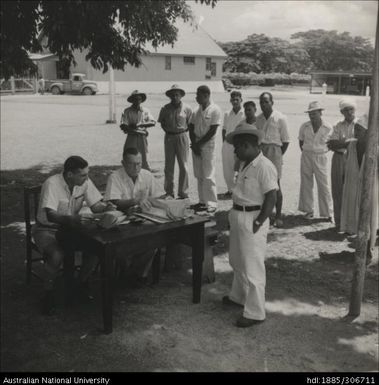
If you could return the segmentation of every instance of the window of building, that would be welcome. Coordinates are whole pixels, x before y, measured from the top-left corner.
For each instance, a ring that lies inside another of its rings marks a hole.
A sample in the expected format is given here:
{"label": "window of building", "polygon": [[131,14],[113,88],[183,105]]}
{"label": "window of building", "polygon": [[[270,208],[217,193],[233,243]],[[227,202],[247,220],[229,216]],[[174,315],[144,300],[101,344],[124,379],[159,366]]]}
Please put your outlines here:
{"label": "window of building", "polygon": [[193,56],[184,56],[183,59],[184,60],[184,64],[195,64],[195,57]]}
{"label": "window of building", "polygon": [[171,70],[171,56],[166,56],[165,59],[165,70]]}
{"label": "window of building", "polygon": [[216,64],[217,63],[213,62],[211,64],[211,76],[214,76],[212,77],[216,76]]}
{"label": "window of building", "polygon": [[206,71],[211,71],[211,60],[213,60],[209,57],[207,57],[206,60]]}

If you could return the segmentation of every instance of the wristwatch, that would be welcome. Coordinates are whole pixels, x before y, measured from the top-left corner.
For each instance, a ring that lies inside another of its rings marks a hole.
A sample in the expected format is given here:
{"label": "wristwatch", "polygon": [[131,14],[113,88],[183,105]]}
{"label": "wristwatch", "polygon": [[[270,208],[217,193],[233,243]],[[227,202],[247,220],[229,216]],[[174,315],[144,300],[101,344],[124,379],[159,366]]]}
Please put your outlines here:
{"label": "wristwatch", "polygon": [[257,220],[255,220],[254,223],[256,226],[260,226],[263,224]]}

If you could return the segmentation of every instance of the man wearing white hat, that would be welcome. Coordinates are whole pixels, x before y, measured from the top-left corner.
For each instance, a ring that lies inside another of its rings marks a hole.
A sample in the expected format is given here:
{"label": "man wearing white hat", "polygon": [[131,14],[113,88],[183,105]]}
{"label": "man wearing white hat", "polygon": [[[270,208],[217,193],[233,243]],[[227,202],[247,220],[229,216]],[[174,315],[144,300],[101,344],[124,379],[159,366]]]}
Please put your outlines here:
{"label": "man wearing white hat", "polygon": [[318,190],[318,197],[320,217],[325,217],[332,222],[332,200],[328,182],[327,157],[326,155],[328,151],[327,142],[332,131],[332,127],[322,119],[322,110],[324,110],[317,101],[310,103],[307,112],[311,120],[301,125],[298,138],[301,151],[301,179],[299,204],[298,209],[306,213],[306,218],[313,219],[314,211],[313,186],[313,176],[315,176]]}
{"label": "man wearing white hat", "polygon": [[342,194],[346,161],[346,150],[348,143],[346,140],[352,138],[354,135],[354,130],[356,106],[355,102],[348,100],[341,100],[339,104],[340,113],[344,116],[344,120],[340,121],[334,126],[333,131],[327,144],[329,149],[334,151],[331,168],[331,187],[332,193],[335,225],[338,230],[340,225]]}
{"label": "man wearing white hat", "polygon": [[165,105],[160,111],[158,121],[165,132],[164,144],[165,158],[165,179],[164,183],[165,195],[161,198],[174,198],[174,178],[175,158],[178,160],[179,171],[178,198],[183,199],[188,198],[189,179],[188,174],[188,164],[189,148],[188,127],[192,113],[191,107],[180,100],[185,96],[185,91],[175,84],[165,93],[172,101]]}
{"label": "man wearing white hat", "polygon": [[230,232],[229,245],[229,260],[234,272],[232,287],[228,296],[223,297],[223,304],[229,306],[235,306],[243,308],[243,314],[237,319],[236,327],[250,327],[265,320],[265,286],[266,276],[264,263],[267,241],[267,235],[269,228],[269,217],[275,205],[277,191],[279,187],[277,181],[277,172],[273,163],[262,154],[259,146],[262,140],[263,132],[254,128],[249,124],[242,122],[225,139],[234,146],[235,152],[241,163],[236,183],[233,189],[233,207],[229,213]]}
{"label": "man wearing white hat", "polygon": [[124,110],[123,114],[122,114],[120,127],[123,132],[127,134],[127,137],[125,142],[124,149],[129,148],[137,148],[142,156],[142,168],[151,171],[150,167],[147,160],[147,154],[148,150],[147,137],[148,133],[146,129],[155,125],[155,122],[153,117],[149,110],[141,105],[146,99],[146,94],[135,89],[127,99],[132,105]]}

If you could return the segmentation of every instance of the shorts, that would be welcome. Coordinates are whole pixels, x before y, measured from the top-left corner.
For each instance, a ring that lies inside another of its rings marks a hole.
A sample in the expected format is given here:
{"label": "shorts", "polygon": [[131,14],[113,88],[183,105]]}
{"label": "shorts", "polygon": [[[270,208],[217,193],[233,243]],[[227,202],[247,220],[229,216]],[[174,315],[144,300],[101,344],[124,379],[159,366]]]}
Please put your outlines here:
{"label": "shorts", "polygon": [[279,179],[281,179],[282,173],[282,162],[283,164],[282,155],[282,151],[280,146],[273,144],[261,144],[261,148],[263,155],[271,161],[275,166],[277,170],[278,178]]}

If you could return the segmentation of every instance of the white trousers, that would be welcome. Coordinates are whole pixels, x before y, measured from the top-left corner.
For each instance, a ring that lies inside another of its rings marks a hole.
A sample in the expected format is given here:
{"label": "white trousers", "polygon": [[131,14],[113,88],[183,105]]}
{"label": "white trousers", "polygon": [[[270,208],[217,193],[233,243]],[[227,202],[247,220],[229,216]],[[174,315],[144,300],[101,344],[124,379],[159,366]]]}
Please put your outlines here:
{"label": "white trousers", "polygon": [[264,260],[265,259],[269,221],[265,221],[257,233],[253,234],[253,221],[258,216],[259,211],[248,212],[238,211],[232,209],[229,213],[230,232],[229,249],[229,261],[234,273],[232,287],[229,296],[230,299],[244,306],[243,317],[260,321],[265,319],[265,289],[266,277]]}
{"label": "white trousers", "polygon": [[215,171],[215,143],[209,143],[209,142],[201,147],[201,153],[199,157],[193,153],[193,163],[194,175],[197,180],[198,188],[199,202],[205,204],[210,207],[217,207],[217,193]]}
{"label": "white trousers", "polygon": [[332,209],[332,199],[328,181],[327,158],[326,154],[317,154],[310,151],[303,151],[301,155],[301,165],[300,169],[301,175],[300,194],[298,210],[303,212],[310,213],[314,211],[314,202],[313,191],[314,181],[313,176],[315,176],[318,190],[318,198],[320,217],[331,217],[333,212]]}
{"label": "white trousers", "polygon": [[235,164],[236,158],[234,152],[234,146],[230,144],[225,140],[223,143],[222,148],[222,157],[223,173],[225,182],[227,186],[227,191],[231,192],[234,185]]}

